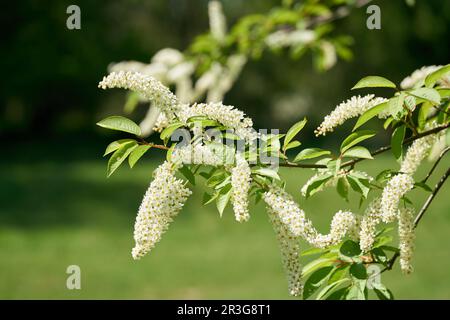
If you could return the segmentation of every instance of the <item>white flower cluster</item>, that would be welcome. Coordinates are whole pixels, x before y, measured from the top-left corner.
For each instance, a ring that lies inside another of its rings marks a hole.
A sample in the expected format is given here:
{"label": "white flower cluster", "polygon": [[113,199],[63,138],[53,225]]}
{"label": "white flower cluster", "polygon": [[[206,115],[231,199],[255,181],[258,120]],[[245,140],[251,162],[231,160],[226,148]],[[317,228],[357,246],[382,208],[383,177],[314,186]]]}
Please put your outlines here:
{"label": "white flower cluster", "polygon": [[263,198],[269,209],[279,216],[280,221],[282,222],[293,236],[303,238],[314,247],[325,248],[337,243],[350,233],[353,235],[357,232],[358,220],[351,212],[338,211],[334,216],[331,223],[330,233],[326,235],[322,235],[313,227],[312,222],[305,217],[304,211],[300,209],[296,203],[289,194],[279,187],[272,186],[270,190],[264,193]]}
{"label": "white flower cluster", "polygon": [[139,209],[135,224],[134,234],[135,246],[132,250],[132,255],[134,259],[139,259],[151,250],[161,238],[163,233],[167,230],[169,225],[184,205],[191,191],[183,185],[183,181],[176,178],[173,173],[175,169],[170,162],[165,162],[157,168],[154,173],[154,179],[151,183],[144,197]]}
{"label": "white flower cluster", "polygon": [[408,149],[404,158],[401,164],[400,172],[412,175],[414,174],[421,163],[427,156],[431,149],[438,136],[439,135],[434,134],[415,140],[412,144]]}
{"label": "white flower cluster", "polygon": [[99,87],[103,89],[112,88],[123,88],[138,92],[140,94],[146,99],[154,102],[157,107],[168,115],[174,115],[179,110],[180,106],[176,97],[172,92],[159,81],[152,77],[134,72],[128,72],[121,71],[117,72],[113,72],[103,78],[103,80],[99,83]]}
{"label": "white flower cluster", "polygon": [[211,0],[208,4],[208,10],[210,29],[211,33],[214,38],[220,42],[224,42],[227,30],[226,21],[223,11],[222,5],[220,1],[215,0]]}
{"label": "white flower cluster", "polygon": [[410,175],[406,174],[398,174],[389,180],[387,184],[383,190],[381,198],[381,207],[382,215],[381,217],[383,222],[388,223],[392,222],[397,217],[398,211],[399,203],[402,197],[414,187],[414,179]]}
{"label": "white flower cluster", "polygon": [[[220,166],[226,164],[226,156],[221,152],[215,150],[205,145],[199,144],[193,145],[188,145],[181,147],[176,147],[172,154],[172,162],[179,164],[200,164],[214,166]],[[219,150],[223,152],[223,149]]]}
{"label": "white flower cluster", "polygon": [[265,42],[268,47],[275,49],[292,46],[299,45],[306,45],[310,43],[316,39],[315,31],[309,30],[295,30],[293,31],[279,30],[270,34],[266,37]]}
{"label": "white flower cluster", "polygon": [[400,265],[402,272],[406,274],[410,274],[413,270],[412,263],[411,263],[413,255],[415,235],[414,230],[414,209],[410,208],[402,208],[399,212],[399,223],[398,227],[399,237],[400,261]]}
{"label": "white flower cluster", "polygon": [[425,78],[431,73],[442,67],[443,66],[437,66],[433,65],[431,66],[424,66],[421,68],[416,70],[409,76],[402,80],[400,84],[401,88],[403,89],[407,89],[421,87],[424,83]]}
{"label": "white flower cluster", "polygon": [[364,112],[377,105],[387,101],[387,99],[379,97],[375,97],[372,93],[363,97],[359,96],[354,96],[346,101],[338,105],[330,114],[325,117],[323,121],[320,125],[315,131],[316,136],[322,135],[326,135],[327,132],[332,132],[334,128],[343,124],[347,120],[351,118],[356,117],[364,113]]}
{"label": "white flower cluster", "polygon": [[280,219],[279,215],[269,208],[268,209],[268,215],[277,238],[282,258],[283,267],[287,278],[289,294],[293,296],[301,296],[303,291],[303,286],[301,277],[302,271],[301,265],[299,260],[300,248],[299,237],[293,236],[284,223]]}
{"label": "white flower cluster", "polygon": [[363,252],[367,252],[371,250],[373,246],[375,240],[376,234],[376,229],[377,225],[381,222],[381,203],[380,198],[376,198],[370,203],[365,212],[365,214],[361,221],[359,237],[360,239],[360,247]]}
{"label": "white flower cluster", "polygon": [[251,169],[249,165],[245,159],[239,152],[236,156],[236,166],[231,169],[232,200],[233,208],[235,215],[236,221],[241,222],[248,221],[250,217],[248,207],[249,202],[248,197],[251,185]]}

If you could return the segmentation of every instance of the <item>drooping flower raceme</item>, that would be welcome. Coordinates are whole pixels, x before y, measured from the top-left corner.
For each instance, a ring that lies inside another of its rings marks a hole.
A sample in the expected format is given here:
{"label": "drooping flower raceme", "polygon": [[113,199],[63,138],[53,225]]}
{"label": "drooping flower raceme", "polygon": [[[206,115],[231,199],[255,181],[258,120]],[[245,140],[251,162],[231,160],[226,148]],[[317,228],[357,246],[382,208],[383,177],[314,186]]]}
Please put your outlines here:
{"label": "drooping flower raceme", "polygon": [[301,296],[303,289],[303,285],[301,280],[302,268],[299,260],[300,248],[299,237],[293,236],[284,223],[280,220],[280,216],[268,207],[268,215],[276,236],[282,257],[283,267],[287,278],[289,294],[293,296]]}
{"label": "drooping flower raceme", "polygon": [[288,231],[294,236],[303,238],[314,247],[325,248],[336,244],[344,238],[349,233],[353,234],[357,233],[356,231],[358,223],[358,219],[350,212],[344,211],[340,211],[335,214],[331,223],[330,233],[326,235],[320,234],[314,227],[311,221],[306,218],[303,210],[301,210],[293,199],[292,196],[279,187],[272,186],[270,190],[264,193],[263,198],[266,203],[268,208],[278,215],[281,222],[286,226]]}
{"label": "drooping flower raceme", "polygon": [[408,174],[396,174],[393,178],[389,180],[387,184],[383,190],[381,198],[381,202],[382,222],[389,223],[394,221],[398,214],[399,203],[402,197],[414,187],[414,179]]}
{"label": "drooping flower raceme", "polygon": [[414,248],[414,242],[415,238],[414,227],[414,208],[401,208],[399,212],[399,223],[398,227],[399,237],[400,261],[400,266],[403,273],[408,274],[413,271],[412,262],[411,264]]}
{"label": "drooping flower raceme", "polygon": [[151,250],[161,238],[163,233],[167,230],[169,225],[182,208],[188,197],[192,193],[189,189],[185,187],[183,181],[174,176],[174,167],[172,163],[165,162],[157,168],[154,173],[154,179],[151,183],[144,197],[139,209],[135,224],[134,234],[135,246],[132,250],[132,255],[134,259],[139,259]]}
{"label": "drooping flower raceme", "polygon": [[103,89],[112,88],[120,88],[129,89],[137,92],[149,101],[154,102],[156,106],[168,116],[174,116],[179,111],[180,106],[176,97],[170,90],[159,81],[152,77],[134,72],[128,72],[121,71],[117,72],[112,72],[99,83],[99,87]]}
{"label": "drooping flower raceme", "polygon": [[338,105],[330,114],[325,117],[323,121],[315,131],[316,136],[322,135],[326,135],[326,133],[333,131],[335,127],[341,125],[347,120],[358,116],[373,107],[388,100],[380,97],[376,97],[372,94],[370,94],[362,97],[360,96],[354,96],[346,101]]}
{"label": "drooping flower raceme", "polygon": [[248,198],[251,185],[251,169],[249,165],[243,156],[239,152],[236,156],[236,164],[231,170],[232,199],[233,208],[235,215],[236,221],[241,222],[248,221],[250,217],[248,207],[249,202]]}
{"label": "drooping flower raceme", "polygon": [[381,222],[381,203],[380,198],[376,198],[370,203],[365,212],[365,214],[361,221],[359,237],[360,239],[360,247],[363,252],[367,252],[371,250],[373,246],[375,240],[376,234],[376,229],[377,225]]}
{"label": "drooping flower raceme", "polygon": [[415,70],[411,75],[403,79],[400,85],[402,89],[408,89],[422,86],[424,83],[425,78],[431,73],[443,66],[437,66],[433,65],[431,66],[424,66],[419,69]]}
{"label": "drooping flower raceme", "polygon": [[187,164],[197,164],[215,166],[220,166],[226,164],[226,154],[223,153],[223,149],[220,150],[220,152],[215,152],[215,150],[205,145],[199,144],[193,145],[188,145],[177,148],[174,149],[172,156],[172,161],[176,163]]}
{"label": "drooping flower raceme", "polygon": [[419,166],[422,162],[427,156],[431,149],[438,136],[439,135],[433,134],[419,139],[415,140],[412,144],[408,149],[404,158],[401,164],[400,172],[412,175],[416,172]]}
{"label": "drooping flower raceme", "polygon": [[226,21],[223,11],[222,5],[220,1],[213,0],[208,2],[208,9],[210,29],[212,35],[218,42],[224,42],[227,30]]}

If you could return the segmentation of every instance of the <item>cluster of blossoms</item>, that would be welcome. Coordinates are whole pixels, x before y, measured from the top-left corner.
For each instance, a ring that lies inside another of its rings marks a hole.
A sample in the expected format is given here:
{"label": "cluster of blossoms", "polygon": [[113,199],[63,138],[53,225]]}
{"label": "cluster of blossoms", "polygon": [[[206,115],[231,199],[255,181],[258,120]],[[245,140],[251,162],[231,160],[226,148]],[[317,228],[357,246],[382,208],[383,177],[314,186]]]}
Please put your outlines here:
{"label": "cluster of blossoms", "polygon": [[359,235],[360,243],[360,247],[363,252],[367,252],[371,250],[373,246],[375,240],[376,234],[376,229],[377,225],[381,222],[381,203],[380,198],[376,198],[371,202],[365,211],[364,217],[362,218],[361,222]]}
{"label": "cluster of blossoms", "polygon": [[337,212],[334,216],[331,223],[330,233],[326,235],[320,234],[313,226],[312,222],[306,218],[304,211],[298,207],[297,203],[293,200],[292,196],[277,186],[272,186],[269,191],[265,192],[263,198],[267,205],[267,208],[279,216],[280,221],[285,225],[290,233],[296,237],[301,237],[307,241],[310,245],[320,248],[325,248],[338,243],[347,235],[353,235],[357,234],[359,219],[354,216],[351,212],[341,211]]}
{"label": "cluster of blossoms", "polygon": [[410,208],[402,208],[399,212],[399,223],[398,227],[399,239],[400,261],[400,266],[403,273],[408,274],[412,272],[413,268],[411,263],[414,249],[414,242],[415,238],[414,227],[414,209]]}
{"label": "cluster of blossoms", "polygon": [[331,132],[338,126],[343,124],[347,120],[358,116],[362,114],[366,111],[375,106],[387,101],[387,99],[379,97],[375,97],[372,93],[363,97],[359,96],[354,96],[346,101],[338,105],[330,114],[325,117],[323,121],[315,131],[316,136],[322,135],[326,135],[326,133]]}
{"label": "cluster of blossoms", "polygon": [[136,72],[130,72],[121,71],[117,72],[113,72],[103,78],[103,80],[99,83],[99,87],[103,89],[112,88],[119,88],[128,89],[137,92],[149,101],[155,101],[159,109],[168,115],[173,116],[179,111],[180,107],[177,97],[164,85],[153,77],[144,75]]}
{"label": "cluster of blossoms", "polygon": [[191,144],[184,146],[175,148],[172,155],[172,161],[176,163],[187,164],[198,164],[214,166],[220,166],[226,164],[226,159],[223,154],[223,152],[215,152],[215,150],[205,145],[200,144],[190,145]]}
{"label": "cluster of blossoms", "polygon": [[281,220],[278,214],[269,208],[268,209],[268,216],[276,235],[282,258],[283,267],[287,278],[289,294],[293,296],[300,296],[303,291],[303,286],[301,277],[302,271],[301,265],[299,260],[300,250],[300,238],[291,234],[287,226]]}
{"label": "cluster of blossoms", "polygon": [[157,168],[154,173],[154,179],[151,183],[144,197],[139,209],[135,224],[134,237],[136,245],[132,250],[132,255],[134,259],[139,259],[151,250],[155,245],[161,239],[162,235],[167,229],[169,225],[182,208],[191,192],[189,189],[184,186],[184,182],[173,175],[176,169],[172,163],[165,162]]}
{"label": "cluster of blossoms", "polygon": [[412,74],[401,81],[400,85],[402,89],[407,89],[416,88],[422,86],[424,83],[425,78],[430,74],[435,71],[442,67],[443,66],[437,66],[433,65],[431,66],[423,66],[423,67],[419,69],[414,71]]}
{"label": "cluster of blossoms", "polygon": [[222,5],[220,1],[212,0],[214,1],[209,1],[208,6],[208,10],[210,29],[211,35],[218,41],[222,43],[225,39],[227,31],[226,20],[223,11]]}
{"label": "cluster of blossoms", "polygon": [[248,195],[250,190],[251,184],[251,169],[248,163],[242,155],[238,153],[236,156],[236,166],[231,169],[232,200],[233,208],[235,215],[236,221],[241,222],[248,221],[250,217],[248,207]]}
{"label": "cluster of blossoms", "polygon": [[268,35],[265,40],[266,45],[271,48],[276,49],[284,47],[288,47],[298,45],[306,45],[310,43],[316,39],[315,31],[309,30],[297,30],[291,31],[283,30],[279,30],[275,32]]}
{"label": "cluster of blossoms", "polygon": [[399,203],[402,197],[414,187],[414,179],[410,175],[406,174],[398,174],[388,181],[388,182],[382,193],[381,200],[382,221],[386,223],[390,223],[396,219],[398,215],[398,211]]}
{"label": "cluster of blossoms", "polygon": [[439,136],[439,135],[434,134],[415,140],[410,147],[409,147],[400,167],[400,172],[407,174],[412,175],[416,172],[419,166],[426,157]]}

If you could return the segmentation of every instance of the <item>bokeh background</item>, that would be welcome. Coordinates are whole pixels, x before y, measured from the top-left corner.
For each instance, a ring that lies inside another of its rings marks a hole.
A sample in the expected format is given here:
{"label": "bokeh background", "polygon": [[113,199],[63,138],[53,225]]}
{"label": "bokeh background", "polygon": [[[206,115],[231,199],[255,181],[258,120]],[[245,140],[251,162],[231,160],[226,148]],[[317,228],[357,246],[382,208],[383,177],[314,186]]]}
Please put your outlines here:
{"label": "bokeh background", "polygon": [[[157,152],[149,152],[133,170],[124,166],[106,180],[106,161],[102,156],[106,143],[123,136],[96,128],[95,123],[106,115],[121,114],[125,96],[123,91],[101,91],[96,87],[110,62],[125,60],[148,61],[155,52],[164,47],[185,48],[197,34],[205,32],[208,27],[206,0],[51,1],[24,0],[2,3],[0,69],[3,75],[0,90],[0,130],[2,153],[0,160],[0,299],[109,298],[204,298],[289,298],[276,242],[262,205],[255,206],[249,223],[237,225],[229,208],[221,219],[213,206],[201,206],[201,185],[154,251],[139,262],[133,261],[130,255],[135,214],[151,177],[151,173],[163,156]],[[329,138],[313,139],[312,131],[323,116],[342,100],[351,96],[350,87],[364,75],[381,75],[397,82],[421,65],[444,64],[450,62],[450,1],[418,0],[413,8],[400,1],[374,1],[381,7],[382,29],[370,31],[364,26],[367,16],[364,9],[356,10],[349,17],[336,22],[336,31],[354,36],[354,59],[350,62],[342,62],[326,73],[315,72],[309,55],[295,61],[271,54],[249,63],[225,101],[246,111],[255,120],[257,127],[286,129],[305,114],[311,121],[301,137],[304,146],[339,143]],[[450,224],[450,184],[446,184],[418,228],[414,275],[404,277],[397,269],[385,275],[384,280],[398,298],[450,298],[450,252],[448,248]],[[358,211],[358,207],[340,201],[333,190],[328,190],[302,203],[310,218],[326,232],[329,219],[337,209],[347,208]],[[228,0],[223,2],[229,25],[247,13],[266,12],[280,1],[270,0]],[[300,200],[299,187],[311,173],[300,170],[282,170],[288,182],[288,189]],[[82,290],[67,290],[65,269],[72,264],[80,265],[82,272]],[[82,30],[66,29],[66,7],[71,4],[80,5]],[[391,156],[386,154],[379,163],[368,161],[362,168],[373,174],[382,166],[396,165]],[[138,121],[145,111],[143,107],[131,116]],[[385,135],[372,143],[378,145],[387,142]],[[411,196],[420,205],[425,195]],[[342,138],[345,130],[340,128],[335,137]]]}

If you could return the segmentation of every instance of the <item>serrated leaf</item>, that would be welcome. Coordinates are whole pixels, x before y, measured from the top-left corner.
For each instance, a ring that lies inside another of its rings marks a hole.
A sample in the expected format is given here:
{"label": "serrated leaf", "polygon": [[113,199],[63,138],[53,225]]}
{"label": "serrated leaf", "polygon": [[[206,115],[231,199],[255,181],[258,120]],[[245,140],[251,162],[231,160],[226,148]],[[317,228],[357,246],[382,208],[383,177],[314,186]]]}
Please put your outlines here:
{"label": "serrated leaf", "polygon": [[129,119],[121,116],[110,116],[98,122],[97,125],[101,127],[113,130],[121,131],[130,133],[140,137],[141,134],[141,129],[136,123]]}
{"label": "serrated leaf", "polygon": [[342,154],[342,157],[351,157],[367,159],[373,159],[373,158],[370,152],[367,148],[360,146],[356,146],[347,150],[347,151]]}
{"label": "serrated leaf", "polygon": [[375,136],[376,132],[371,130],[363,130],[355,132],[354,132],[349,135],[342,143],[340,149],[341,153],[343,153],[350,148],[358,143]]}
{"label": "serrated leaf", "polygon": [[318,148],[306,148],[308,149],[304,149],[295,157],[294,162],[296,162],[304,160],[311,159],[325,155],[331,154],[331,152],[327,150],[325,150]]}
{"label": "serrated leaf", "polygon": [[371,108],[362,114],[358,119],[353,129],[353,131],[355,130],[364,124],[371,119],[376,116],[387,108],[388,108],[388,104],[387,102],[383,102],[383,103],[377,105]]}
{"label": "serrated leaf", "polygon": [[220,193],[216,193],[212,195],[211,195],[205,192],[203,196],[202,203],[204,205],[206,205],[212,202],[216,199],[219,194]]}
{"label": "serrated leaf", "polygon": [[348,181],[353,190],[360,193],[366,199],[370,190],[370,183],[367,178],[362,178],[355,176],[351,174],[347,176]]}
{"label": "serrated leaf", "polygon": [[109,145],[108,145],[103,156],[105,156],[109,154],[118,149],[122,145],[125,143],[135,141],[134,139],[122,139],[111,142]]}
{"label": "serrated leaf", "polygon": [[383,77],[377,76],[367,76],[358,81],[352,89],[352,90],[356,89],[365,88],[383,87],[392,88],[396,88],[395,84],[389,80]]}
{"label": "serrated leaf", "polygon": [[403,151],[403,142],[405,135],[406,130],[406,126],[402,125],[402,126],[396,128],[393,133],[392,135],[391,142],[391,149],[394,156],[398,161],[400,161],[402,157]]}
{"label": "serrated leaf", "polygon": [[130,142],[128,142],[124,144],[118,149],[113,153],[108,162],[107,167],[107,177],[110,177],[114,172],[123,162],[133,150],[137,147],[137,143],[134,141]]}
{"label": "serrated leaf", "polygon": [[449,64],[445,66],[444,66],[437,70],[429,74],[425,79],[425,86],[429,88],[434,86],[435,83],[444,76],[448,73],[450,73],[450,64]]}
{"label": "serrated leaf", "polygon": [[441,101],[441,97],[438,91],[434,89],[430,88],[419,88],[408,91],[408,93],[416,97],[421,98],[430,102],[434,104],[434,105],[438,105]]}
{"label": "serrated leaf", "polygon": [[283,148],[285,151],[285,148],[294,137],[303,129],[307,122],[307,120],[305,117],[304,119],[298,122],[291,127],[288,131],[286,135],[284,141]]}
{"label": "serrated leaf", "polygon": [[151,147],[152,146],[146,145],[141,145],[137,147],[130,153],[130,154],[128,159],[130,167],[133,168],[136,163]]}

